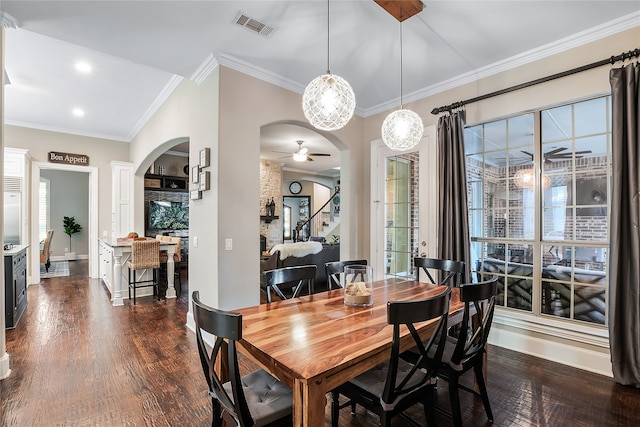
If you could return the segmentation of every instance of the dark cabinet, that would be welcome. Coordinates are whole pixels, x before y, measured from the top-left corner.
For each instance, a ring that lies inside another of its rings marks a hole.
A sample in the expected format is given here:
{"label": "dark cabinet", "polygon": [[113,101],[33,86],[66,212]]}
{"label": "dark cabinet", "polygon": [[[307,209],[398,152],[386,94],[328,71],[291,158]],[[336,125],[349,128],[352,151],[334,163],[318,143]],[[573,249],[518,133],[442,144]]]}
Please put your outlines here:
{"label": "dark cabinet", "polygon": [[19,247],[5,251],[4,261],[5,281],[5,322],[6,328],[14,328],[18,322],[26,307],[27,303],[27,254],[26,247]]}

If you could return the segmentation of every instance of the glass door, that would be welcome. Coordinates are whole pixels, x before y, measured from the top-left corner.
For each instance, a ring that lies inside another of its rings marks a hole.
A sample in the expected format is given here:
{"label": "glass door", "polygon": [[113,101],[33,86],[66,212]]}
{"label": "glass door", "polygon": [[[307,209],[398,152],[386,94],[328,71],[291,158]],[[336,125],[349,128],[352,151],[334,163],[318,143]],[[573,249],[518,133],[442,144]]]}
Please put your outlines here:
{"label": "glass door", "polygon": [[430,252],[435,251],[436,221],[437,206],[436,199],[435,175],[436,167],[435,126],[426,129],[422,141],[413,151],[405,152],[392,151],[380,142],[373,150],[372,183],[373,214],[371,235],[372,247],[372,262],[376,277],[397,277],[406,278],[415,276],[413,258],[419,256],[434,256]]}

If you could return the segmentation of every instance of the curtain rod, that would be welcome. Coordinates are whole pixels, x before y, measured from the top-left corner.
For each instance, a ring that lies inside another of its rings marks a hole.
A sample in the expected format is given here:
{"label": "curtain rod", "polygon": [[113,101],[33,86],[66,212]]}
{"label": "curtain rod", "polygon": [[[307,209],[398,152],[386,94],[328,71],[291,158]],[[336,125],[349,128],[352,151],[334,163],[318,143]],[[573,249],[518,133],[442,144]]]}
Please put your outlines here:
{"label": "curtain rod", "polygon": [[463,101],[455,102],[449,105],[435,108],[430,112],[435,115],[445,112],[450,112],[465,105],[483,100],[514,91],[526,88],[535,85],[588,70],[609,64],[613,65],[616,62],[640,56],[640,47],[631,51],[625,52],[617,56],[613,56],[609,58],[586,65],[562,72],[514,86]]}

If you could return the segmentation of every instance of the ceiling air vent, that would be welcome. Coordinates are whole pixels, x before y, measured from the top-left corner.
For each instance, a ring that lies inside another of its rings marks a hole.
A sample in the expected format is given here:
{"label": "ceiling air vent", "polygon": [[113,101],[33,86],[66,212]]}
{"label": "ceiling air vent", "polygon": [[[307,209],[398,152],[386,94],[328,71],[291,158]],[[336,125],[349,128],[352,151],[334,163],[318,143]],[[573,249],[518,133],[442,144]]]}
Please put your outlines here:
{"label": "ceiling air vent", "polygon": [[270,36],[274,32],[274,28],[248,16],[242,12],[238,12],[238,13],[232,22],[243,27],[253,32],[261,35],[266,38]]}

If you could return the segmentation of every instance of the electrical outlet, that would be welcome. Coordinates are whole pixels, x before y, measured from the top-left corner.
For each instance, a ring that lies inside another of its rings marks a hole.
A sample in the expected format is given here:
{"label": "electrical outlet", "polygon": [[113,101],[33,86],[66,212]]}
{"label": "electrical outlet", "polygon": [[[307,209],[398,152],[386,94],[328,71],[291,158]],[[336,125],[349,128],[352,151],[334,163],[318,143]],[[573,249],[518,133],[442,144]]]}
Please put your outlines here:
{"label": "electrical outlet", "polygon": [[69,252],[69,248],[65,248],[64,252],[67,253]]}

